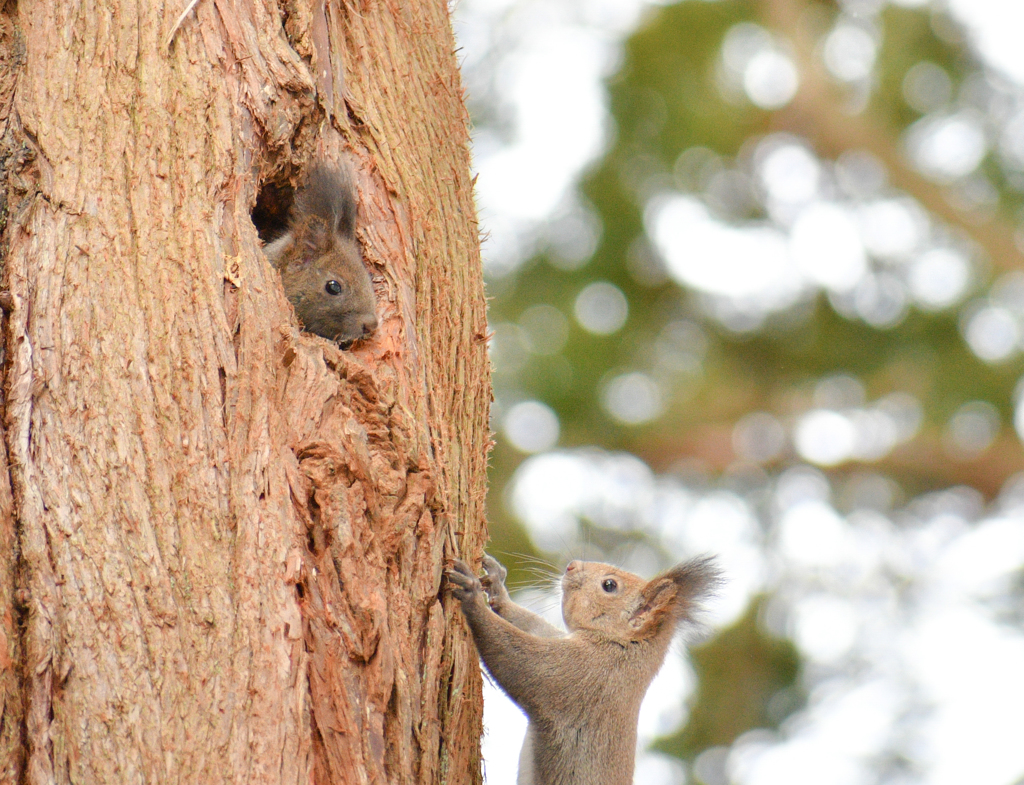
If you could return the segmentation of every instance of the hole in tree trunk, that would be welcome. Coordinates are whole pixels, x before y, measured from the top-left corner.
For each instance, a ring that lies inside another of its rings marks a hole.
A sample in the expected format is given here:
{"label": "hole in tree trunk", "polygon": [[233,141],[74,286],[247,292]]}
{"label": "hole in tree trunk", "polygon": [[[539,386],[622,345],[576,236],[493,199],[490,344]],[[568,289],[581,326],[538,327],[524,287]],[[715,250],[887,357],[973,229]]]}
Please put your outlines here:
{"label": "hole in tree trunk", "polygon": [[287,221],[294,197],[294,188],[287,179],[266,182],[260,189],[251,217],[260,238],[265,243],[269,243],[284,233],[287,228]]}

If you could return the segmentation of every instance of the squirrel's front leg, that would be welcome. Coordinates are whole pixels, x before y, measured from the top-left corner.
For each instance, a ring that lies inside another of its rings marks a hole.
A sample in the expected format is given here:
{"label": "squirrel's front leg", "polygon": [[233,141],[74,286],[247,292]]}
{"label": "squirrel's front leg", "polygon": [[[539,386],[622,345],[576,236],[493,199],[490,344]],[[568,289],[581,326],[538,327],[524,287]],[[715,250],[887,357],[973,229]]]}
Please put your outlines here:
{"label": "squirrel's front leg", "polygon": [[547,622],[541,617],[516,604],[511,598],[504,584],[507,573],[507,569],[491,556],[484,554],[481,562],[485,574],[480,581],[487,595],[490,607],[499,615],[521,630],[542,637],[558,638],[563,637],[565,633]]}
{"label": "squirrel's front leg", "polygon": [[550,694],[552,686],[549,682],[557,670],[549,667],[554,660],[554,649],[565,644],[565,640],[556,640],[530,634],[497,615],[489,606],[482,583],[466,563],[456,560],[447,572],[453,595],[460,602],[478,651],[488,670],[508,695],[530,715],[540,706],[545,695]]}

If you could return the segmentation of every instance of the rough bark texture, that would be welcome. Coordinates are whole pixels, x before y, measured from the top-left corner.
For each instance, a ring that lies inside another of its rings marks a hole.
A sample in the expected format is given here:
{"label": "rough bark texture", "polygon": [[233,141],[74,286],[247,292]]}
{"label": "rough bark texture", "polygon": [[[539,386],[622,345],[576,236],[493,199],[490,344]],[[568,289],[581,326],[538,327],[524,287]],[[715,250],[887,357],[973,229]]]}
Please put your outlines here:
{"label": "rough bark texture", "polygon": [[[489,390],[485,316],[462,98],[445,0],[201,0],[175,25],[188,0],[103,0],[83,3],[19,0],[0,15],[0,151],[7,202],[4,236],[4,463],[0,463],[0,774],[4,782],[478,783],[479,685],[476,657],[440,586],[444,559],[475,555],[482,546]],[[350,160],[360,192],[358,233],[374,275],[381,326],[376,337],[351,353],[299,331],[277,275],[263,256],[250,213],[262,183],[296,178],[314,157]]]}

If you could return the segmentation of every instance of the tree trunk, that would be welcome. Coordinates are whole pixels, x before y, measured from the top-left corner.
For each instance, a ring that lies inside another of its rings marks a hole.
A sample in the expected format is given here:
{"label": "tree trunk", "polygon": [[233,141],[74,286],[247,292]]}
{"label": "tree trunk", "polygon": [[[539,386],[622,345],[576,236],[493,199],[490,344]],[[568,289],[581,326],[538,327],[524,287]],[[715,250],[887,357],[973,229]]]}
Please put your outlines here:
{"label": "tree trunk", "polygon": [[[441,585],[446,558],[477,555],[483,543],[489,373],[485,349],[486,321],[469,166],[467,125],[446,0],[98,0],[82,3],[9,0],[0,18],[0,160],[4,182],[4,447],[0,460],[0,777],[4,782],[479,783],[480,685],[476,656]],[[299,330],[277,275],[265,258],[250,214],[262,185],[294,182],[315,158],[350,161],[361,196],[357,233],[373,274],[381,326],[374,337],[349,353]]]}

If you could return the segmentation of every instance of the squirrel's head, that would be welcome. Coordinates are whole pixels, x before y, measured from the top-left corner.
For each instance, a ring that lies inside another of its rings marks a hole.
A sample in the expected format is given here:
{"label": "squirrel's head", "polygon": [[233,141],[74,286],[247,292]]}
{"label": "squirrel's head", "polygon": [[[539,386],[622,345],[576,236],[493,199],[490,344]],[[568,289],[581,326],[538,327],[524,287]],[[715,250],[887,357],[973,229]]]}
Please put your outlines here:
{"label": "squirrel's head", "polygon": [[355,236],[357,201],[352,170],[346,165],[331,165],[321,162],[312,166],[303,185],[295,194],[286,233],[266,246],[267,257],[280,272],[284,290],[305,330],[337,342],[344,347],[371,334],[378,325],[372,283]]}
{"label": "squirrel's head", "polygon": [[719,582],[719,573],[711,558],[701,558],[682,563],[648,581],[636,575],[603,563],[574,561],[569,564],[562,579],[562,607],[565,624],[571,632],[582,631],[596,632],[622,643],[649,639],[665,631],[672,632],[680,621],[692,620],[699,603]]}
{"label": "squirrel's head", "polygon": [[310,332],[334,340],[344,347],[373,333],[378,323],[371,279],[364,265],[358,244],[354,239],[337,234],[318,216],[310,216],[292,230],[292,242],[285,250],[278,264],[285,291],[305,329]]}

